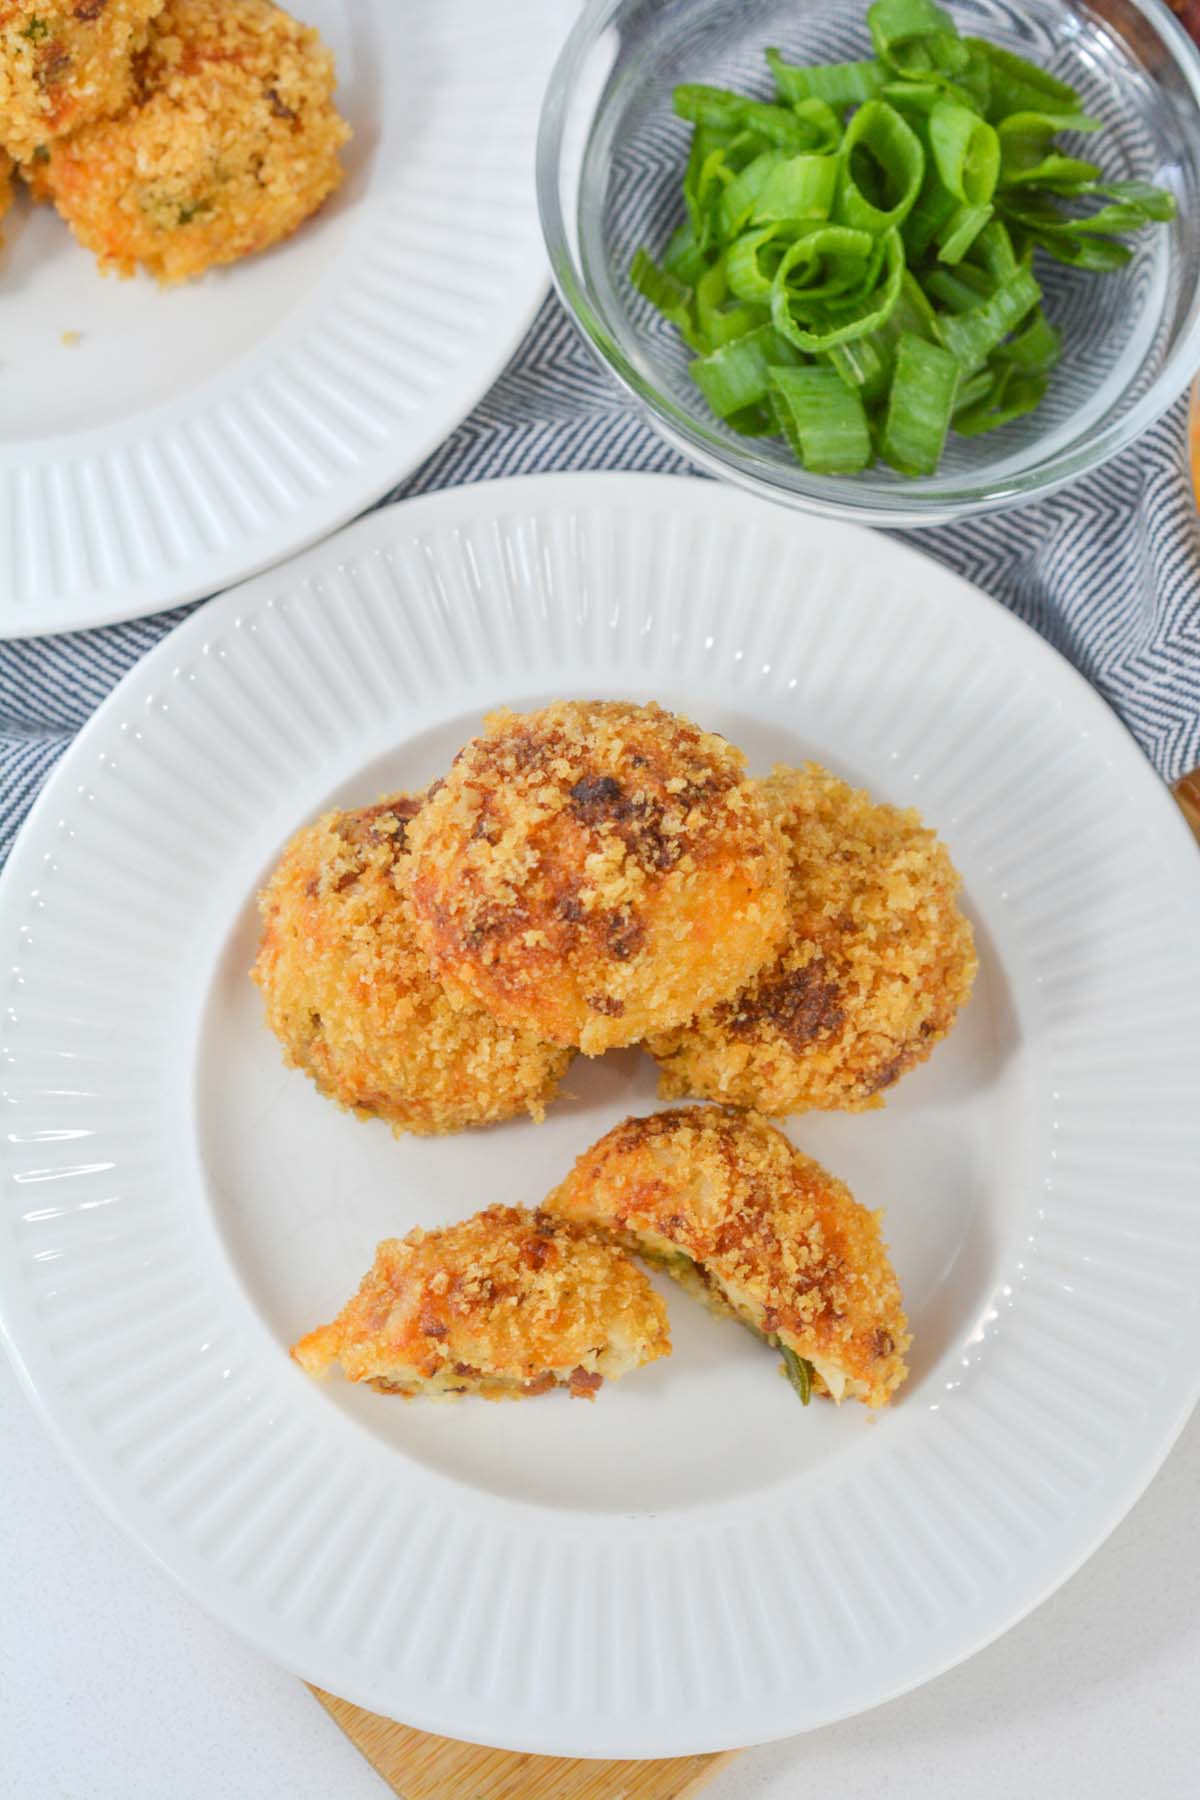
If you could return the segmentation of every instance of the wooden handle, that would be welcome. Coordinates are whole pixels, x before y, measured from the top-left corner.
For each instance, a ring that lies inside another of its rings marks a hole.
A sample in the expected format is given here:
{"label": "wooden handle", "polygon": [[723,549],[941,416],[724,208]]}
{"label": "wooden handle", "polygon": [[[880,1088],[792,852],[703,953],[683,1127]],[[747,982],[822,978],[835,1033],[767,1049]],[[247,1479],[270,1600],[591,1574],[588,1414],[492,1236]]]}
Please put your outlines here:
{"label": "wooden handle", "polygon": [[364,1710],[315,1687],[311,1691],[360,1752],[402,1800],[618,1800],[689,1800],[740,1752],[649,1761],[607,1761],[557,1758],[499,1751],[426,1734]]}
{"label": "wooden handle", "polygon": [[1200,842],[1200,767],[1181,777],[1174,785],[1173,792],[1195,836]]}

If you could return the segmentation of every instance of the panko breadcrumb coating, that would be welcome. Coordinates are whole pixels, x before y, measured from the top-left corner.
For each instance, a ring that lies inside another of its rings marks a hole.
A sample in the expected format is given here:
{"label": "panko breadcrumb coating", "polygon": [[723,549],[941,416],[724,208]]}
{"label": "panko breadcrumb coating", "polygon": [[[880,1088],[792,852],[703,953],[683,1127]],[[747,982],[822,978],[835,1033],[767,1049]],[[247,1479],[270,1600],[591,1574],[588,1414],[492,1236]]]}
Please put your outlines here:
{"label": "panko breadcrumb coating", "polygon": [[500,1120],[524,1111],[540,1119],[571,1059],[569,1052],[495,1021],[478,1007],[451,1002],[416,943],[407,888],[407,833],[422,804],[422,795],[399,795],[367,809],[330,813],[298,833],[287,847],[259,901],[265,932],[252,974],[265,998],[268,1024],[281,1041],[288,1064],[306,1071],[325,1095],[364,1116],[380,1116],[399,1132],[438,1133]]}
{"label": "panko breadcrumb coating", "polygon": [[466,1221],[438,1231],[413,1230],[403,1240],[384,1240],[356,1295],[332,1323],[309,1333],[291,1351],[308,1374],[322,1375],[338,1362],[348,1379],[409,1396],[478,1393],[489,1399],[521,1398],[564,1385],[573,1397],[592,1399],[604,1379],[613,1379],[671,1352],[666,1308],[644,1275],[622,1251],[579,1228],[523,1209],[494,1206]]}
{"label": "panko breadcrumb coating", "polygon": [[[12,205],[13,197],[13,182],[14,164],[4,151],[0,149],[0,220],[2,220]],[[0,236],[0,243],[4,242],[2,236]]]}
{"label": "panko breadcrumb coating", "polygon": [[736,992],[772,953],[783,933],[786,858],[781,838],[734,747],[654,705],[571,701],[523,715],[502,711],[485,720],[485,732],[463,749],[413,828],[414,900],[422,940],[437,971],[503,1019],[593,1055],[661,1030]]}
{"label": "panko breadcrumb coating", "polygon": [[351,134],[331,102],[336,79],[332,56],[317,34],[265,0],[167,0],[145,54],[136,63],[137,88],[132,105],[118,118],[100,122],[49,148],[48,160],[38,166],[37,189],[48,194],[80,243],[95,253],[103,270],[129,277],[140,263],[164,284],[177,283],[260,250],[288,236],[321,205],[343,178],[337,152]]}
{"label": "panko breadcrumb coating", "polygon": [[801,769],[777,767],[760,789],[790,844],[789,926],[783,952],[738,995],[682,1028],[650,1037],[647,1047],[660,1063],[662,1098],[700,1097],[744,1106],[775,1116],[815,1109],[857,1111],[882,1105],[882,1094],[904,1071],[923,1061],[950,1029],[970,993],[977,965],[970,925],[958,906],[960,879],[936,834],[922,825],[918,813],[875,802],[814,764]]}
{"label": "panko breadcrumb coating", "polygon": [[120,112],[129,102],[134,90],[133,59],[147,43],[150,22],[161,12],[164,0],[0,0],[0,143],[16,160],[26,160],[43,146],[94,121]]}
{"label": "panko breadcrumb coating", "polygon": [[610,1233],[614,1240],[653,1259],[716,1312],[732,1313],[752,1330],[811,1365],[814,1388],[837,1400],[852,1396],[875,1408],[887,1403],[908,1372],[902,1356],[911,1342],[898,1285],[880,1231],[880,1214],[869,1212],[837,1181],[761,1117],[731,1109],[688,1107],[624,1121],[580,1157],[568,1179],[544,1202],[549,1212]]}

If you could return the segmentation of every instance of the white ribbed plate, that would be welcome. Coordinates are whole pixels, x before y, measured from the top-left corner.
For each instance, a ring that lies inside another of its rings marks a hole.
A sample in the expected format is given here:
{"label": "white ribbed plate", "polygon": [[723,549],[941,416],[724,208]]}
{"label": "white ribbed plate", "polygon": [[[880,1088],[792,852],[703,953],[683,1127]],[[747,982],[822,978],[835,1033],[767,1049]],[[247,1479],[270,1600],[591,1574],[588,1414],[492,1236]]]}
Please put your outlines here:
{"label": "white ribbed plate", "polygon": [[102,278],[50,208],[20,204],[4,221],[0,266],[4,322],[0,369],[0,638],[84,628],[160,610],[236,582],[321,538],[409,474],[453,429],[498,376],[531,320],[547,283],[533,188],[533,144],[543,83],[575,7],[561,0],[303,0],[301,16],[319,27],[338,58],[338,104],[354,128],[342,190],[284,246],[166,293],[144,275],[126,283]]}
{"label": "white ribbed plate", "polygon": [[[546,1753],[649,1757],[764,1740],[844,1716],[929,1678],[1018,1620],[1081,1562],[1136,1498],[1182,1425],[1198,1383],[1200,979],[1194,962],[1200,863],[1166,792],[1103,703],[1036,635],[936,564],[873,534],[786,514],[711,483],[604,474],[487,483],[392,508],[195,614],[129,675],[68,752],[25,828],[0,889],[5,1131],[0,1311],[17,1360],[57,1434],[117,1519],[208,1607],[271,1655],[333,1692],[436,1732]],[[912,1381],[890,1414],[798,1404],[766,1351],[671,1290],[675,1355],[580,1405],[559,1394],[520,1406],[410,1404],[302,1376],[285,1346],[346,1299],[380,1236],[465,1215],[487,1201],[534,1202],[617,1117],[653,1104],[650,1064],[633,1052],[578,1066],[548,1122],[420,1143],[340,1114],[280,1063],[249,982],[255,889],[289,832],[324,806],[430,780],[491,704],[587,693],[659,697],[742,741],[756,766],[813,754],[892,801],[918,801],[961,865],[983,957],[979,989],[958,1030],[876,1115],[798,1121],[793,1136],[882,1207],[916,1333]]]}

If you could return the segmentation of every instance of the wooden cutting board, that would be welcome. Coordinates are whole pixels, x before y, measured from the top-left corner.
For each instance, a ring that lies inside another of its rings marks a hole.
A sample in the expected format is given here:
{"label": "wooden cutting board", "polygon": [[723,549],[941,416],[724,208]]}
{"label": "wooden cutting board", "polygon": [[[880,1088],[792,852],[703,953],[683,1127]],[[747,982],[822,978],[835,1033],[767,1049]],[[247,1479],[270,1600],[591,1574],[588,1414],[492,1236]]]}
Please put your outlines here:
{"label": "wooden cutting board", "polygon": [[[465,1744],[423,1733],[357,1707],[315,1687],[311,1691],[360,1752],[401,1800],[685,1800],[695,1795],[741,1752],[650,1761],[597,1761],[525,1755]],[[1200,841],[1200,772],[1199,768],[1177,781],[1173,791],[1195,835]]]}
{"label": "wooden cutting board", "polygon": [[738,1751],[651,1761],[596,1761],[509,1753],[425,1734],[356,1707],[315,1687],[311,1691],[362,1754],[401,1800],[689,1800],[738,1755]]}

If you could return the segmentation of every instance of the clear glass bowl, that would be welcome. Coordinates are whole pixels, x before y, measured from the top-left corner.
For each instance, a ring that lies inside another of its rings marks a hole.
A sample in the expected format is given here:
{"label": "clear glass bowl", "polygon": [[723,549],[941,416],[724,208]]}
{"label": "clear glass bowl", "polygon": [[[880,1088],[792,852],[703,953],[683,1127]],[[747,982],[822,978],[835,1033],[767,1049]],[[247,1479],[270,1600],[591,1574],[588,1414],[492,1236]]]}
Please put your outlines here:
{"label": "clear glass bowl", "polygon": [[1076,87],[1105,130],[1080,143],[1111,179],[1144,178],[1174,191],[1178,219],[1138,234],[1133,262],[1118,274],[1086,274],[1037,258],[1048,314],[1064,333],[1064,354],[1041,408],[1024,419],[975,440],[951,437],[937,476],[907,481],[882,468],[845,478],[810,475],[776,441],[739,438],[710,415],[688,373],[689,354],[677,335],[629,285],[628,266],[639,244],[659,253],[682,214],[681,181],[689,130],[672,112],[671,91],[676,82],[708,82],[770,97],[764,47],[777,44],[790,62],[846,60],[872,53],[861,0],[590,0],[564,48],[547,89],[538,141],[538,201],[555,283],[579,328],[613,374],[640,402],[657,430],[699,466],[776,500],[815,512],[894,526],[932,525],[1035,498],[1070,481],[1124,449],[1183,392],[1200,367],[1200,52],[1160,0],[948,0],[959,27],[1023,54]]}

